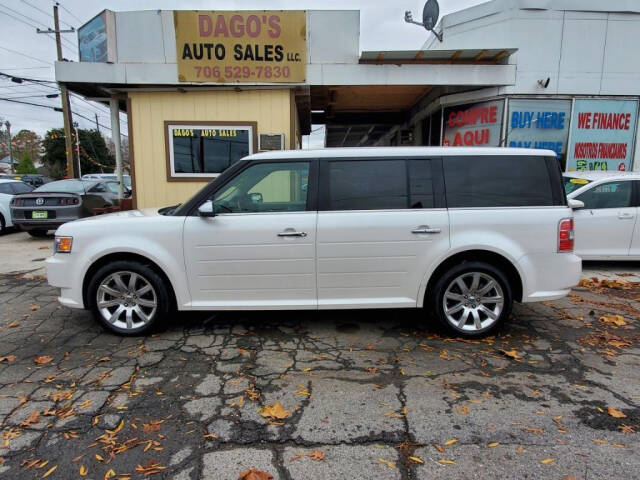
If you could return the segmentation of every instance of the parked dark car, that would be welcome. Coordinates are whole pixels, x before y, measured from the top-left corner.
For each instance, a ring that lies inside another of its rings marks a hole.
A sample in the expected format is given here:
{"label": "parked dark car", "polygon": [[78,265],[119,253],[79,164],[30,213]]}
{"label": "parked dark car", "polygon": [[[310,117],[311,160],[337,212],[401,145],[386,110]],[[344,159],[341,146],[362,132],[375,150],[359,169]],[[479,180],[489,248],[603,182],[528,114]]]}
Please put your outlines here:
{"label": "parked dark car", "polygon": [[14,224],[36,237],[45,236],[49,230],[55,230],[64,223],[81,218],[94,215],[94,208],[106,208],[119,205],[118,192],[118,182],[112,181],[82,180],[70,179],[51,182],[40,187],[31,192],[15,196],[11,202],[11,211]]}
{"label": "parked dark car", "polygon": [[19,180],[32,186],[36,188],[54,180],[44,175],[38,174],[4,174],[0,176],[0,178]]}

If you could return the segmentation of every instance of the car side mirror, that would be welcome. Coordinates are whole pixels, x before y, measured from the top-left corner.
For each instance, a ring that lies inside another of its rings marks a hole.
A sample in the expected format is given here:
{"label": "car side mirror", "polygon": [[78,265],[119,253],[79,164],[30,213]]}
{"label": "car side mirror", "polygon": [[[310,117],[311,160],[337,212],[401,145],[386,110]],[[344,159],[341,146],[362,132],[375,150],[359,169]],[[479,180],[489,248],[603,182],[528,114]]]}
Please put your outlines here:
{"label": "car side mirror", "polygon": [[576,199],[568,199],[568,206],[573,209],[576,210],[584,208],[585,206],[584,202]]}
{"label": "car side mirror", "polygon": [[214,217],[216,214],[213,207],[213,202],[210,200],[208,200],[202,204],[198,209],[198,213],[200,217],[208,218],[209,217]]}

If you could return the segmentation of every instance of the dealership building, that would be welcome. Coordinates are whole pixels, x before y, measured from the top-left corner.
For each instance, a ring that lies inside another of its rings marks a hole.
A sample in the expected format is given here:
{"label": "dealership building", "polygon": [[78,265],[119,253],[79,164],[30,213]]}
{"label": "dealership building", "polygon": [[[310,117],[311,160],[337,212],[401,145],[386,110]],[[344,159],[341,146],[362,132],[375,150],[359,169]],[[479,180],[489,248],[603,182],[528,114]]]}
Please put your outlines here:
{"label": "dealership building", "polygon": [[325,125],[325,147],[392,145],[506,146],[552,149],[566,170],[640,170],[640,154],[637,147],[640,67],[640,4],[632,0],[495,0],[442,17],[437,29],[443,33],[443,43],[431,37],[419,51],[359,51],[359,11],[165,11],[101,12],[79,30],[80,62],[56,62],[56,79],[81,96],[112,105],[113,132],[119,131],[117,110],[126,111],[135,206],[149,207],[180,203],[242,156],[258,151],[301,148],[301,136],[309,134],[313,125]]}

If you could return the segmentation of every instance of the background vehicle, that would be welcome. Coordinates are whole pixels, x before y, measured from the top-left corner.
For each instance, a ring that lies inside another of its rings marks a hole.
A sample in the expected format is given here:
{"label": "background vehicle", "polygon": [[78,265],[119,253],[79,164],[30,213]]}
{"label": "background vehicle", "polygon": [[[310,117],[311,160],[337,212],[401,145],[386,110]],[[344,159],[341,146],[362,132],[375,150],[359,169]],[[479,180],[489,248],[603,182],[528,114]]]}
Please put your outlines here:
{"label": "background vehicle", "polygon": [[424,308],[456,335],[472,337],[492,332],[509,316],[513,301],[530,302],[556,299],[566,295],[579,280],[582,263],[573,251],[572,211],[568,206],[555,153],[549,151],[495,148],[399,148],[395,147],[276,152],[252,155],[233,165],[191,199],[175,209],[122,212],[64,225],[56,231],[56,253],[46,261],[49,283],[61,289],[59,300],[66,306],[90,309],[103,325],[114,332],[132,335],[150,330],[155,323],[168,318],[170,309],[195,310]]}
{"label": "background vehicle", "polygon": [[[108,180],[117,181],[118,179],[116,174],[86,174],[82,176],[82,180]],[[123,182],[124,186],[128,191],[132,191],[132,186],[131,179],[130,175],[123,175]]]}
{"label": "background vehicle", "polygon": [[81,218],[94,215],[94,209],[118,205],[118,182],[91,180],[86,181],[73,179],[52,182],[44,185],[28,193],[15,196],[11,202],[11,211],[14,224],[27,231],[33,236],[44,236],[49,231],[57,228],[64,223]]}
{"label": "background vehicle", "polygon": [[23,193],[32,191],[33,187],[18,180],[0,179],[0,234],[4,233],[6,229],[13,226],[13,223],[10,208],[10,204],[11,200],[15,194]]}
{"label": "background vehicle", "polygon": [[0,179],[9,179],[18,180],[28,184],[36,188],[42,185],[53,181],[51,178],[44,175],[38,174],[4,174],[0,175]]}
{"label": "background vehicle", "polygon": [[589,172],[568,172],[564,174],[564,182],[568,198],[582,202],[584,206],[574,209],[576,239],[574,252],[582,258],[588,260],[640,260],[640,225],[638,220],[640,201],[640,174],[632,172],[604,172],[593,171]]}

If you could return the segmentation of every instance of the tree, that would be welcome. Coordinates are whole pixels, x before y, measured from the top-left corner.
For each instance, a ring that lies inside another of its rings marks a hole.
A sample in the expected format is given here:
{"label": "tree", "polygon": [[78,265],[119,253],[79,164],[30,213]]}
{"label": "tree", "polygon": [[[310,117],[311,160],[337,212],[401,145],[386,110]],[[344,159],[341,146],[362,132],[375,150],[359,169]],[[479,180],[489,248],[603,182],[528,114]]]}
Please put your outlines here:
{"label": "tree", "polygon": [[33,162],[36,163],[40,160],[42,149],[42,138],[34,132],[30,130],[23,129],[13,136],[14,153],[17,158],[22,158],[26,152],[28,153]]}
{"label": "tree", "polygon": [[[82,174],[93,173],[112,173],[115,168],[115,159],[112,153],[108,150],[104,139],[98,131],[92,130],[78,129],[79,139],[79,151],[81,171]],[[66,176],[66,158],[64,129],[51,129],[46,134],[43,142],[44,148],[44,153],[42,160],[51,176],[55,178],[61,178]],[[75,131],[72,135],[74,154],[78,151],[76,144]]]}
{"label": "tree", "polygon": [[20,174],[38,174],[37,170],[34,165],[34,163],[29,153],[25,152],[22,156],[19,162],[16,167],[15,173]]}

